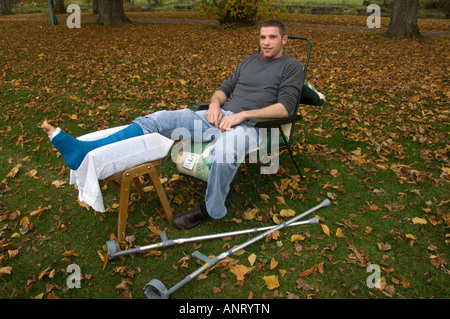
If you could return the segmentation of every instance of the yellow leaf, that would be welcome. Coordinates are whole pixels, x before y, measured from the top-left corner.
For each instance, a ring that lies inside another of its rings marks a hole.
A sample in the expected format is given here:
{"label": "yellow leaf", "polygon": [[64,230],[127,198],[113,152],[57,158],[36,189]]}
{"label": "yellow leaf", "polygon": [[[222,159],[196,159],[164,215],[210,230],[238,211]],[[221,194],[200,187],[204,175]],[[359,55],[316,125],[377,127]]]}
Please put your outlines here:
{"label": "yellow leaf", "polygon": [[159,234],[161,231],[157,226],[151,225],[149,226],[148,227],[148,228],[151,232],[155,234]]}
{"label": "yellow leaf", "polygon": [[266,287],[270,290],[277,288],[280,286],[277,275],[272,275],[270,276],[264,276],[263,279],[265,281]]}
{"label": "yellow leaf", "polygon": [[33,297],[33,299],[42,299],[44,294],[45,293],[41,293],[41,294],[36,295],[38,296]]}
{"label": "yellow leaf", "polygon": [[243,218],[247,220],[252,220],[256,217],[254,216],[260,211],[256,208],[255,208],[245,212],[243,214]]}
{"label": "yellow leaf", "polygon": [[275,269],[278,265],[278,261],[276,261],[274,257],[271,258],[270,269]]}
{"label": "yellow leaf", "polygon": [[27,176],[32,177],[36,177],[37,173],[37,170],[35,169],[30,170],[28,173],[26,173]]}
{"label": "yellow leaf", "polygon": [[230,271],[234,274],[236,275],[237,281],[241,281],[244,280],[244,276],[254,268],[255,267],[247,267],[243,265],[240,265],[230,268]]}
{"label": "yellow leaf", "polygon": [[29,219],[27,217],[23,217],[20,221],[20,223],[21,227],[25,227],[25,226],[30,224]]}
{"label": "yellow leaf", "polygon": [[256,260],[256,256],[253,252],[248,258],[248,260],[251,266],[253,266]]}
{"label": "yellow leaf", "polygon": [[38,209],[33,211],[29,213],[31,217],[39,214],[48,208],[50,207],[45,207],[39,206]]}
{"label": "yellow leaf", "polygon": [[299,241],[303,241],[305,238],[306,237],[299,234],[295,234],[291,236],[291,242]]}
{"label": "yellow leaf", "polygon": [[416,240],[416,237],[414,235],[410,234],[406,234],[405,237],[413,240]]}
{"label": "yellow leaf", "polygon": [[427,224],[427,220],[423,218],[415,217],[412,220],[413,224]]}
{"label": "yellow leaf", "polygon": [[47,268],[38,275],[38,280],[40,281],[43,277],[49,273],[49,271],[50,267]]}
{"label": "yellow leaf", "polygon": [[277,225],[281,223],[281,222],[278,218],[278,214],[276,214],[273,216],[273,220]]}
{"label": "yellow leaf", "polygon": [[324,273],[324,268],[323,270],[324,262],[322,262],[317,265],[319,273],[322,274]]}
{"label": "yellow leaf", "polygon": [[330,231],[328,226],[324,224],[321,224],[321,225],[323,232],[329,236],[330,236]]}
{"label": "yellow leaf", "polygon": [[284,217],[291,217],[295,216],[296,212],[294,210],[290,209],[283,209],[280,211],[280,215]]}
{"label": "yellow leaf", "polygon": [[17,173],[18,173],[19,169],[22,165],[20,162],[19,164],[18,164],[13,168],[11,170],[7,175],[7,177],[14,178]]}
{"label": "yellow leaf", "polygon": [[85,208],[87,210],[91,209],[90,208],[90,207],[87,203],[83,202],[78,202],[79,206]]}
{"label": "yellow leaf", "polygon": [[336,231],[336,236],[340,238],[344,238],[345,236],[341,228],[338,228]]}
{"label": "yellow leaf", "polygon": [[281,277],[284,277],[287,271],[283,269],[279,269],[279,274],[280,272]]}

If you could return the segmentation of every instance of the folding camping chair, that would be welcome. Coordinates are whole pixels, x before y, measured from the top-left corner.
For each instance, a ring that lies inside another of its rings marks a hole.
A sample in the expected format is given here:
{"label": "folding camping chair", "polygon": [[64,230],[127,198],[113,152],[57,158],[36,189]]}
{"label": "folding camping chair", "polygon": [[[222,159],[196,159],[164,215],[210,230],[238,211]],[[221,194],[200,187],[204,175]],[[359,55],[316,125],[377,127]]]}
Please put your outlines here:
{"label": "folding camping chair", "polygon": [[[279,150],[286,149],[301,179],[303,179],[303,176],[293,152],[292,145],[295,124],[303,118],[298,109],[299,104],[319,106],[325,104],[325,99],[324,95],[316,90],[315,87],[305,80],[302,91],[300,92],[297,105],[288,118],[259,121],[250,121],[249,124],[257,128],[278,129],[279,133]],[[210,165],[209,156],[209,152],[212,146],[212,143],[204,143],[200,146],[192,142],[190,151],[185,151],[181,141],[177,146],[179,149],[178,157],[176,162],[178,171],[186,178],[187,186],[194,192],[203,196],[204,194],[195,188],[191,186],[191,181],[201,181],[207,183]],[[312,43],[307,37],[289,36],[289,39],[301,41],[306,41],[308,48],[305,62],[303,68],[305,79],[312,49]],[[249,205],[252,204],[258,191],[262,173],[260,169],[252,196]],[[193,106],[199,110],[206,110],[210,103],[198,103]],[[266,151],[271,149],[269,144],[273,142],[269,138],[266,143],[261,144],[259,148],[264,147]],[[229,202],[233,188],[232,186],[227,200]],[[257,52],[260,53],[260,47]]]}

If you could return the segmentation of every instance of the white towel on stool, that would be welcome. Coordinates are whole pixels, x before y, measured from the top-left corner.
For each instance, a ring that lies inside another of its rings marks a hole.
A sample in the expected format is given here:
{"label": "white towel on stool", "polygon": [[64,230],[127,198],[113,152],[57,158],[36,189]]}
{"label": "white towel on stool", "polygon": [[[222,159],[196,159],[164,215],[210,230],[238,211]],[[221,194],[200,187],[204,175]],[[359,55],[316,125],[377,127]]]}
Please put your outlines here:
{"label": "white towel on stool", "polygon": [[[128,139],[100,147],[89,152],[77,170],[70,170],[70,184],[76,184],[78,188],[78,196],[79,200],[86,203],[96,211],[101,212],[105,211],[101,189],[98,181],[104,179],[114,174],[144,163],[164,158],[168,153],[174,142],[174,141],[163,136],[157,133],[151,133]],[[109,135],[127,126],[121,126],[90,133],[77,138],[86,141],[99,139]]]}

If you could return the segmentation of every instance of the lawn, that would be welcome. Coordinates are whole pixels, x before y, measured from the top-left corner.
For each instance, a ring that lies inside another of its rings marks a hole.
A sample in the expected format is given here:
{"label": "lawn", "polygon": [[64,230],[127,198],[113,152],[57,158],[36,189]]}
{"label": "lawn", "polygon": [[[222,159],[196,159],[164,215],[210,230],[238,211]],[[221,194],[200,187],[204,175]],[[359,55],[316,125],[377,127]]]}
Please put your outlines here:
{"label": "lawn", "polygon": [[[265,176],[253,212],[245,209],[256,175],[257,165],[244,165],[238,177],[228,214],[224,219],[207,223],[188,231],[175,230],[166,220],[154,191],[148,191],[147,197],[139,201],[133,188],[127,230],[127,241],[121,244],[121,250],[159,241],[157,231],[164,230],[171,239],[272,225],[278,220],[286,220],[281,211],[292,210],[300,214],[328,197],[332,205],[315,212],[321,224],[284,229],[276,236],[255,243],[173,294],[171,298],[218,299],[446,299],[450,296],[449,235],[450,216],[449,117],[449,36],[425,35],[422,40],[384,38],[380,32],[353,31],[329,27],[300,27],[293,23],[288,29],[289,34],[311,38],[314,47],[306,78],[328,97],[323,107],[301,106],[303,120],[295,131],[295,152],[305,178],[301,181],[287,154],[281,154],[279,173]],[[106,262],[106,241],[116,237],[118,197],[112,188],[105,189],[107,212],[98,214],[77,201],[77,189],[68,183],[69,171],[38,125],[46,118],[75,136],[127,123],[151,111],[184,107],[209,99],[210,95],[230,74],[241,58],[256,51],[258,27],[233,28],[191,23],[139,23],[117,27],[102,27],[91,21],[82,21],[81,29],[68,29],[64,22],[52,27],[48,21],[15,21],[9,17],[0,21],[0,133],[0,299],[112,299],[144,299],[143,287],[152,279],[160,279],[169,289],[201,265],[189,255],[197,249],[206,255],[216,255],[247,240],[250,235],[191,243],[129,256]],[[203,198],[190,192],[169,157],[157,168],[175,215],[200,203]],[[349,17],[286,15],[284,20],[334,26],[365,25],[361,17]],[[448,21],[444,20],[418,21],[422,31],[448,30]],[[69,288],[72,263],[80,268],[82,279],[79,288]],[[291,41],[286,48],[286,52],[303,60],[303,48]],[[379,286],[374,287],[369,283],[379,273]],[[375,274],[368,265],[374,265],[381,271]]]}

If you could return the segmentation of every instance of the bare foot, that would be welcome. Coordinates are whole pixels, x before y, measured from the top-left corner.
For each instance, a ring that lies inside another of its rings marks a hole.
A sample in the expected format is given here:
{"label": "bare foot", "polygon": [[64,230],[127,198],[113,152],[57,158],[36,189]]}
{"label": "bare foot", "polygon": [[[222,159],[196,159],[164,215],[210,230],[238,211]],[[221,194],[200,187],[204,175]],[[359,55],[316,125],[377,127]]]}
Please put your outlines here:
{"label": "bare foot", "polygon": [[53,134],[56,130],[56,128],[51,125],[45,120],[42,124],[41,127],[48,135],[49,136]]}

